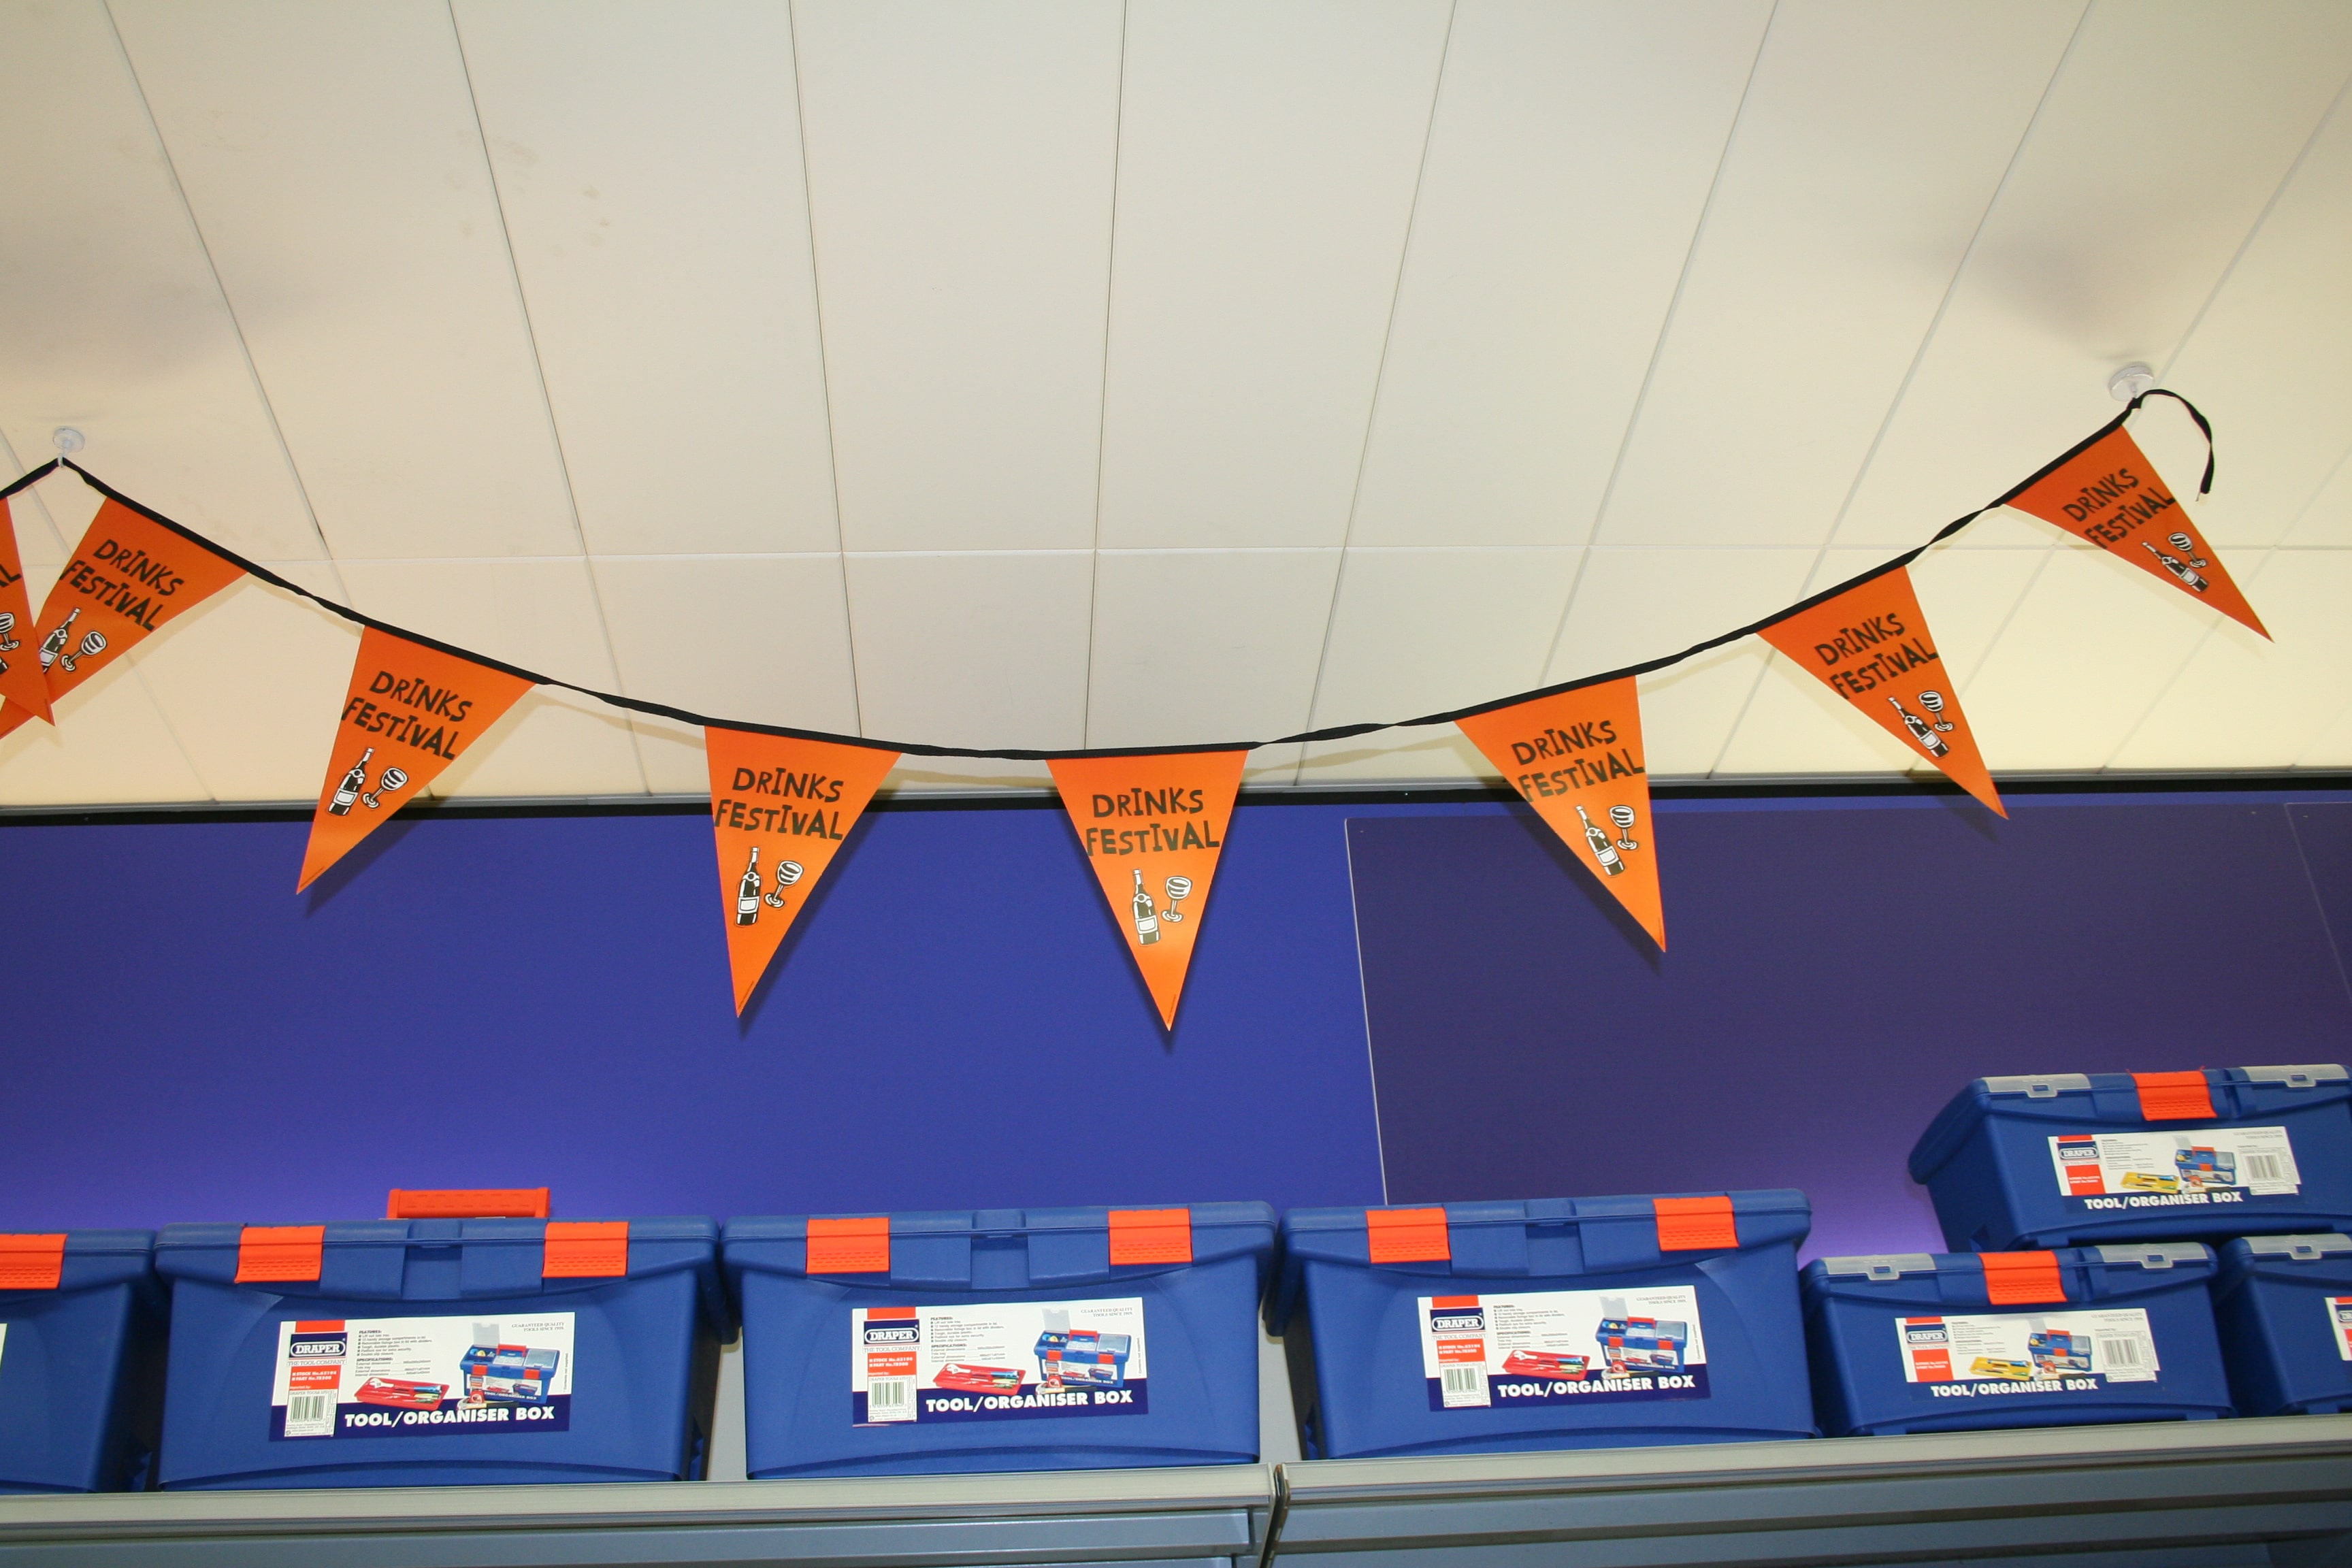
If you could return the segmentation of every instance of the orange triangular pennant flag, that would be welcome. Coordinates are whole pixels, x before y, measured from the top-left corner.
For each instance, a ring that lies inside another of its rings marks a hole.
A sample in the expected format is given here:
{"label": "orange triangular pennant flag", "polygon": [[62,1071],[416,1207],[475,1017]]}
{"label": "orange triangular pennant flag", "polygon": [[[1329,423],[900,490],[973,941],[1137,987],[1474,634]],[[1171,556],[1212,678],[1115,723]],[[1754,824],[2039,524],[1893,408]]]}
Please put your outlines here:
{"label": "orange triangular pennant flag", "polygon": [[1761,637],[1898,739],[1919,752],[1990,809],[2006,816],[1919,605],[1906,567],[1897,567],[1761,629]]}
{"label": "orange triangular pennant flag", "polygon": [[363,629],[297,889],[301,891],[467,752],[534,684],[528,679],[371,626]]}
{"label": "orange triangular pennant flag", "polygon": [[2195,524],[2129,434],[2119,426],[2035,479],[2005,504],[2052,523],[2142,568],[2197,597],[2267,638],[2266,630]]}
{"label": "orange triangular pennant flag", "polygon": [[899,758],[897,752],[708,726],[705,731],[713,824],[737,1013],[740,1016],[782,940],[882,781]]}
{"label": "orange triangular pennant flag", "polygon": [[[37,657],[35,626],[8,500],[0,497],[0,698],[21,710],[25,719],[35,715],[53,722],[50,701]],[[1,735],[17,726],[9,724]]]}
{"label": "orange triangular pennant flag", "polygon": [[1457,725],[1656,942],[1666,947],[1636,680],[1629,676],[1456,720]]}
{"label": "orange triangular pennant flag", "polygon": [[1246,751],[1237,750],[1102,758],[1055,759],[1049,763],[1059,795],[1165,1026],[1171,1029],[1233,813]]}
{"label": "orange triangular pennant flag", "polygon": [[45,679],[47,700],[52,705],[172,620],[239,578],[243,569],[188,537],[110,499],[102,504],[45,600],[36,631],[37,665]]}

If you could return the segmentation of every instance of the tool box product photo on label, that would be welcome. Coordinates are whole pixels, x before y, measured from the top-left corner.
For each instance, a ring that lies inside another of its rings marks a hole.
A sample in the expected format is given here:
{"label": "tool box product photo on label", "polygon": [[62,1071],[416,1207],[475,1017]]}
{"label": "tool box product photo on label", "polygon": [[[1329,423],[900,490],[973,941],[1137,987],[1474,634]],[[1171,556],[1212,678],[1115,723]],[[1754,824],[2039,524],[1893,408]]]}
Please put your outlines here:
{"label": "tool box product photo on label", "polygon": [[2268,1236],[2234,1239],[2221,1247],[2221,1271],[2212,1292],[2231,1385],[2245,1415],[2352,1413],[2352,1235],[2326,1233],[2297,1236]]}
{"label": "tool box product photo on label", "polygon": [[2352,1082],[2340,1064],[1983,1078],[1963,1089],[1923,1133],[1908,1160],[1911,1177],[1927,1188],[1948,1247],[1982,1252],[2172,1237],[2213,1243],[2256,1233],[2314,1232],[2352,1226]]}
{"label": "tool box product photo on label", "polygon": [[2149,1242],[2088,1248],[1985,1254],[1918,1254],[1816,1259],[1801,1274],[1817,1412],[1830,1435],[1887,1435],[1978,1428],[2221,1417],[2234,1413],[2206,1289],[2215,1270],[2211,1250],[2195,1242]]}
{"label": "tool box product photo on label", "polygon": [[1810,1226],[1810,1207],[1800,1192],[1769,1192],[1451,1204],[1423,1208],[1293,1210],[1284,1217],[1283,1271],[1266,1321],[1284,1342],[1306,1457],[1337,1458],[1748,1440],[1814,1436],[1795,1275],[1795,1250]]}
{"label": "tool box product photo on label", "polygon": [[1274,1212],[1263,1203],[1220,1203],[1160,1209],[1072,1208],[736,1218],[726,1226],[722,1258],[742,1310],[747,1473],[756,1479],[1249,1463],[1259,1456],[1257,1321],[1275,1247]]}
{"label": "tool box product photo on label", "polygon": [[272,1226],[193,1225],[168,1226],[157,1238],[157,1270],[172,1283],[173,1310],[162,1473],[165,1488],[331,1487],[689,1479],[701,1475],[711,1428],[720,1344],[733,1326],[717,1261],[717,1226],[698,1217],[607,1221],[434,1217]]}

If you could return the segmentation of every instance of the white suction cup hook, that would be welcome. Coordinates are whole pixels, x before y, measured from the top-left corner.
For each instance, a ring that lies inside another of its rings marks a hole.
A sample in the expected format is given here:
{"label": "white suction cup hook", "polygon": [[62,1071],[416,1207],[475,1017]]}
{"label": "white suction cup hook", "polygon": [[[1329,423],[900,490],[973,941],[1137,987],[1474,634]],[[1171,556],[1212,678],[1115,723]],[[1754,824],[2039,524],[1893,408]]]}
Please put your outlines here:
{"label": "white suction cup hook", "polygon": [[2133,362],[2114,372],[2107,380],[2107,389],[2116,401],[2127,403],[2153,388],[2157,380],[2154,369],[2144,362]]}
{"label": "white suction cup hook", "polygon": [[83,449],[86,445],[86,438],[83,433],[77,428],[69,426],[59,426],[53,433],[52,441],[60,458],[68,458]]}

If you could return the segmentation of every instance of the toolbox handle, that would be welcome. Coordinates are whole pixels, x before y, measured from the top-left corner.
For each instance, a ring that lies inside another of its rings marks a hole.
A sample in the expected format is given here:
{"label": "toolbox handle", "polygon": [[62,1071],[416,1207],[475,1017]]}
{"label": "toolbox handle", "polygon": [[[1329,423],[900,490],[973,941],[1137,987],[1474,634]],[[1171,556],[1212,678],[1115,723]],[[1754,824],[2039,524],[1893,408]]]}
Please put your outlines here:
{"label": "toolbox handle", "polygon": [[398,1220],[412,1219],[548,1218],[551,1212],[549,1187],[532,1189],[390,1190],[385,1218]]}
{"label": "toolbox handle", "polygon": [[67,1233],[0,1235],[0,1289],[11,1290],[59,1289]]}

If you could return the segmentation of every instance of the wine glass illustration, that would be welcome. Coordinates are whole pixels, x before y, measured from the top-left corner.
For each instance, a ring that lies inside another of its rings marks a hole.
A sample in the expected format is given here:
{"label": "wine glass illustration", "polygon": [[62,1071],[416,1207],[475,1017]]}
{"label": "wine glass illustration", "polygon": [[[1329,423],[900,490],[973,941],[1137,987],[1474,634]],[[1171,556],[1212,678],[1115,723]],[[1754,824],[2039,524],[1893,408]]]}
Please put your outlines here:
{"label": "wine glass illustration", "polygon": [[1636,820],[1636,810],[1631,805],[1620,805],[1609,807],[1608,816],[1619,833],[1617,847],[1629,852],[1639,848],[1639,844],[1629,837]]}
{"label": "wine glass illustration", "polygon": [[74,672],[77,668],[77,658],[89,658],[104,650],[108,645],[108,639],[102,632],[91,629],[81,640],[78,647],[59,656],[58,662],[67,672]]}
{"label": "wine glass illustration", "polygon": [[1166,879],[1165,888],[1169,906],[1161,912],[1161,918],[1169,921],[1181,923],[1184,917],[1174,906],[1189,895],[1194,886],[1189,877],[1172,876]]}
{"label": "wine glass illustration", "polygon": [[1947,700],[1939,690],[1922,690],[1917,697],[1920,704],[1934,719],[1933,728],[1939,732],[1952,732],[1957,726],[1954,722],[1943,718]]}
{"label": "wine glass illustration", "polygon": [[0,652],[12,651],[20,647],[20,641],[12,636],[16,626],[16,618],[13,612],[0,612]]}
{"label": "wine glass illustration", "polygon": [[795,884],[803,877],[804,869],[801,863],[788,859],[780,861],[775,867],[773,886],[763,897],[763,901],[772,908],[782,909],[785,903],[782,889]]}
{"label": "wine glass illustration", "polygon": [[2210,565],[2209,560],[2195,555],[2195,542],[2189,533],[2177,531],[2168,535],[2168,542],[2185,557],[2189,559],[2189,564],[2195,568],[2204,568]]}
{"label": "wine glass illustration", "polygon": [[380,774],[375,790],[362,794],[362,800],[370,808],[378,808],[381,804],[380,795],[394,793],[405,785],[409,779],[404,770],[397,767],[387,767]]}

